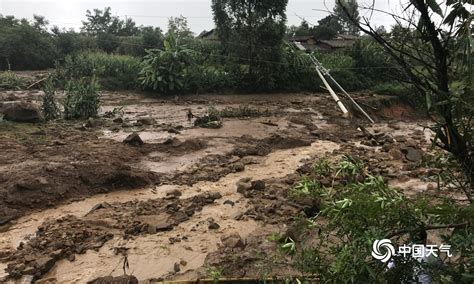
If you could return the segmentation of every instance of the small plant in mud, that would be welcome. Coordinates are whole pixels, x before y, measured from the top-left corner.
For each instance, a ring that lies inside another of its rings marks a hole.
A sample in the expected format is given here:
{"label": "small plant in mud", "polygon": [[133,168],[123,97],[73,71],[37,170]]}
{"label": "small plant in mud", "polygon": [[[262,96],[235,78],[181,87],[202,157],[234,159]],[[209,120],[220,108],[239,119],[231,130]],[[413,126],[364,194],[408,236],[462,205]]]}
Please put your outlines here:
{"label": "small plant in mud", "polygon": [[101,95],[100,94],[98,85],[94,77],[91,79],[84,79],[77,81],[69,81],[66,88],[66,95],[64,105],[64,111],[66,119],[86,119],[90,117],[96,117],[98,114],[100,106]]}
{"label": "small plant in mud", "polygon": [[[300,279],[310,279],[317,277],[321,283],[395,283],[417,281],[419,275],[428,275],[434,281],[445,283],[471,283],[474,272],[473,254],[474,234],[471,223],[474,218],[474,211],[471,203],[463,203],[447,196],[436,199],[419,197],[409,199],[400,191],[389,187],[382,177],[372,175],[364,172],[364,165],[357,159],[345,156],[335,167],[326,167],[326,163],[316,163],[323,166],[324,172],[331,168],[330,174],[337,178],[347,179],[345,183],[333,183],[332,187],[320,186],[315,177],[305,177],[290,191],[320,201],[320,211],[313,217],[305,217],[300,212],[286,235],[275,238],[280,249],[285,248],[292,259],[285,258],[290,264],[301,273]],[[441,234],[442,243],[451,245],[450,253],[454,255],[451,259],[444,253],[439,252],[436,258],[432,256],[421,262],[409,255],[393,255],[389,262],[383,262],[372,257],[373,244],[375,240],[389,239],[396,250],[404,245],[430,245],[431,239],[427,240],[428,232],[434,232]],[[301,222],[300,218],[306,218],[308,222]]]}
{"label": "small plant in mud", "polygon": [[329,175],[332,171],[332,167],[329,161],[326,157],[323,157],[313,164],[312,168],[313,172],[317,174],[317,175],[324,176]]}
{"label": "small plant in mud", "polygon": [[364,174],[364,168],[361,160],[357,158],[351,156],[345,155],[342,160],[341,160],[337,166],[337,169],[335,174],[334,177],[341,177],[346,178],[349,182],[353,182],[363,178]]}
{"label": "small plant in mud", "polygon": [[307,196],[313,196],[318,197],[321,193],[322,188],[320,183],[312,178],[311,177],[303,176],[300,181],[297,182],[294,186],[290,188],[290,195],[294,197]]}
{"label": "small plant in mud", "polygon": [[114,107],[113,110],[109,111],[106,111],[103,116],[107,118],[109,118],[122,117],[124,114],[124,106],[119,106],[121,107]]}
{"label": "small plant in mud", "polygon": [[47,121],[56,119],[60,117],[61,113],[60,108],[56,100],[56,89],[51,79],[48,79],[45,83],[43,87],[43,90],[44,94],[42,97],[42,110],[44,118]]}
{"label": "small plant in mud", "polygon": [[219,268],[214,266],[211,266],[207,268],[207,276],[214,281],[212,282],[214,283],[219,283],[219,281],[223,274],[222,269]]}
{"label": "small plant in mud", "polygon": [[221,118],[219,114],[219,112],[211,103],[208,107],[207,112],[203,117],[197,117],[195,121],[194,120],[194,125],[197,126],[204,128],[218,128],[222,127],[222,123]]}

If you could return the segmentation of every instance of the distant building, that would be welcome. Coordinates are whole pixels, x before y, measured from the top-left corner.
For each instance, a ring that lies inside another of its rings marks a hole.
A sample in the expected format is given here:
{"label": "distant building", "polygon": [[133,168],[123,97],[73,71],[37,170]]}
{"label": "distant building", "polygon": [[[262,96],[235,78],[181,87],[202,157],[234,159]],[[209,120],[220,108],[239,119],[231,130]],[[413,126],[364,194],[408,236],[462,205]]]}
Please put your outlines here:
{"label": "distant building", "polygon": [[358,38],[357,36],[341,34],[330,40],[317,40],[314,36],[310,35],[306,36],[295,36],[288,39],[291,42],[298,42],[308,50],[313,50],[317,49],[326,52],[333,52],[343,48],[352,47],[355,43]]}
{"label": "distant building", "polygon": [[[337,50],[353,46],[358,38],[358,36],[343,34],[338,34],[335,38],[328,40],[318,40],[312,35],[294,36],[287,39],[290,42],[298,42],[307,50],[311,51],[316,49],[320,50],[324,52],[333,52]],[[198,35],[197,38],[202,40],[213,41],[219,41],[219,38],[216,29],[213,29],[209,31],[205,30]]]}
{"label": "distant building", "polygon": [[317,41],[315,37],[311,35],[306,35],[308,36],[294,36],[288,39],[291,42],[298,42],[308,50],[313,50],[317,47],[316,46]]}
{"label": "distant building", "polygon": [[205,30],[198,35],[197,38],[199,39],[213,41],[219,41],[219,39],[217,33],[215,29],[211,29],[213,30],[207,31]]}

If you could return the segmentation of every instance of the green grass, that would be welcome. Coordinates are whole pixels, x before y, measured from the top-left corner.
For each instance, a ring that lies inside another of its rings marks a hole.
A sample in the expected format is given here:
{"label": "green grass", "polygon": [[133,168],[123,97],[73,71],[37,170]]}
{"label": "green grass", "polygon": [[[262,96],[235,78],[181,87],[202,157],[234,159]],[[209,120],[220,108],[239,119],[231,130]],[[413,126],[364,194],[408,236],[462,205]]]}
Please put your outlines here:
{"label": "green grass", "polygon": [[0,89],[7,90],[18,90],[25,89],[28,85],[28,80],[25,78],[18,75],[13,72],[10,71],[0,72]]}

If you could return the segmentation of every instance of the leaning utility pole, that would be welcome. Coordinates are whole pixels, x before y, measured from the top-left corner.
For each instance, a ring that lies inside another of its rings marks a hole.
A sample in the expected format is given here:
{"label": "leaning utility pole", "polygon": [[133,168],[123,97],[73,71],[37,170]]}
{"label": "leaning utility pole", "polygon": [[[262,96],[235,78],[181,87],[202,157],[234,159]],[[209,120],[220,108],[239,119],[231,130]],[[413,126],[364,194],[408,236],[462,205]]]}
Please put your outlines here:
{"label": "leaning utility pole", "polygon": [[[374,121],[362,108],[347,92],[334,78],[329,72],[312,54],[308,54],[310,59],[315,66],[316,71],[330,93],[332,97],[335,101],[343,113],[344,116],[347,116],[347,109],[340,100],[325,78],[326,77],[337,87],[340,89],[340,90],[351,102],[371,123],[375,123]],[[306,51],[306,49],[300,42],[294,42],[295,45],[299,50]]]}

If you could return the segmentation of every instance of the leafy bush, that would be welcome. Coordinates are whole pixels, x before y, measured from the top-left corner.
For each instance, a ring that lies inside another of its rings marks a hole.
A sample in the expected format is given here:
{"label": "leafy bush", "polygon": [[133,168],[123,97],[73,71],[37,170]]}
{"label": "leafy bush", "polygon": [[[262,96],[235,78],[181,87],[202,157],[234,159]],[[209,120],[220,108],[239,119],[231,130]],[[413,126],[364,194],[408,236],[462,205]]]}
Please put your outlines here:
{"label": "leafy bush", "polygon": [[94,75],[98,78],[99,82],[103,88],[115,90],[116,89],[134,89],[137,85],[137,80],[140,69],[140,60],[135,57],[123,55],[116,55],[99,52],[86,52],[75,55],[67,56],[64,63],[60,67],[59,71],[64,79],[90,77]]}
{"label": "leafy bush", "polygon": [[18,75],[13,72],[9,71],[5,71],[5,72],[0,73],[0,89],[18,90],[26,88],[28,84],[28,80],[25,78]]}
{"label": "leafy bush", "polygon": [[68,82],[66,90],[66,95],[64,103],[64,111],[66,119],[85,119],[91,117],[96,117],[98,114],[100,106],[100,101],[101,97],[97,83],[93,76],[92,79],[88,80],[83,79],[78,81],[72,81]]}
{"label": "leafy bush", "polygon": [[177,40],[172,33],[169,33],[164,42],[164,49],[155,49],[147,50],[147,53],[142,64],[142,68],[139,79],[143,87],[147,89],[157,90],[164,94],[176,94],[186,89],[186,83],[189,74],[190,68],[194,61],[194,52],[191,50],[179,45]]}
{"label": "leafy bush", "polygon": [[43,116],[46,121],[55,119],[59,117],[60,115],[60,109],[56,101],[56,90],[53,83],[52,79],[48,79],[45,83],[43,87],[43,90],[44,94],[42,97],[42,108]]}
{"label": "leafy bush", "polygon": [[[416,281],[418,272],[426,272],[434,283],[470,283],[474,272],[472,248],[474,244],[474,236],[470,223],[474,214],[472,204],[455,201],[445,195],[434,201],[433,197],[409,199],[402,192],[387,185],[382,177],[372,176],[358,159],[345,156],[338,164],[333,165],[322,159],[313,166],[313,173],[303,178],[290,190],[291,196],[298,198],[302,196],[318,200],[321,205],[320,211],[314,216],[297,216],[296,229],[291,231],[291,236],[299,236],[295,241],[288,237],[278,238],[284,240],[279,247],[292,256],[291,264],[300,271],[303,278],[318,278],[321,283],[405,283]],[[422,263],[408,256],[394,255],[391,260],[395,268],[387,268],[386,264],[371,257],[373,240],[390,239],[395,248],[403,244],[414,244],[425,245],[428,230],[441,230],[443,243],[452,245],[453,258],[433,257]],[[338,181],[327,188],[319,180],[331,176]]]}

